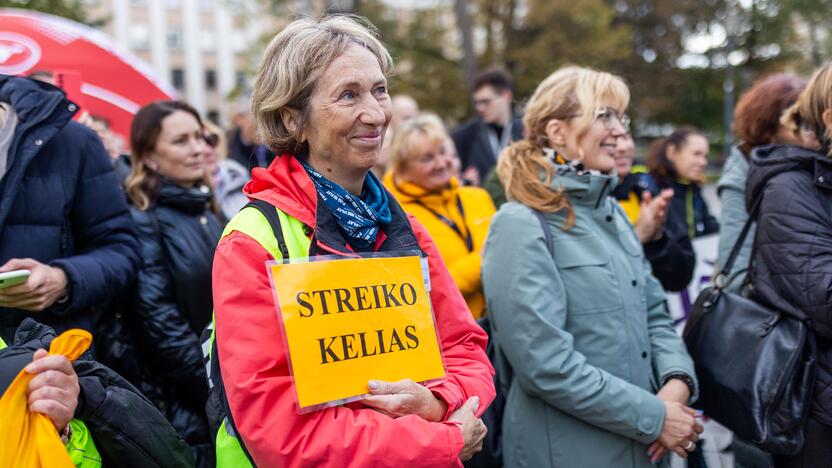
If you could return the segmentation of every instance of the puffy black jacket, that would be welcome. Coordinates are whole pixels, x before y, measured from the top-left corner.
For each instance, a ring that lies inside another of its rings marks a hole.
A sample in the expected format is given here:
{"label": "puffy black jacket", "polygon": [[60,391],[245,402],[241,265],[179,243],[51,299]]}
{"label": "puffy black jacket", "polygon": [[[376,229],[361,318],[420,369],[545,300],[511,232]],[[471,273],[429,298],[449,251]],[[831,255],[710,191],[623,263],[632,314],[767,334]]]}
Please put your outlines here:
{"label": "puffy black jacket", "polygon": [[0,308],[0,335],[10,341],[15,330],[25,317],[33,317],[59,331],[74,327],[92,330],[97,317],[108,301],[119,293],[135,273],[139,263],[137,242],[125,199],[109,158],[100,140],[92,130],[70,120],[77,109],[56,87],[36,81],[0,75],[0,102],[10,103],[19,118],[10,149],[6,173],[0,180],[0,266],[12,258],[29,258],[64,269],[69,283],[69,299],[35,314],[16,309]]}
{"label": "puffy black jacket", "polygon": [[[74,365],[81,389],[75,418],[83,421],[89,430],[106,466],[133,467],[194,467],[192,454],[188,447],[158,410],[136,388],[110,369],[94,361],[86,360],[90,353],[85,353]],[[51,328],[27,318],[18,329],[12,345],[0,352],[0,394],[4,391],[23,367],[31,361],[34,351],[40,348],[47,349],[56,335]]]}
{"label": "puffy black jacket", "polygon": [[675,192],[668,208],[666,225],[674,233],[686,233],[690,239],[719,232],[719,222],[710,214],[707,204],[702,196],[700,187],[695,184],[687,184],[675,181],[657,179],[660,189],[671,188]]}
{"label": "puffy black jacket", "polygon": [[751,294],[753,298],[777,310],[802,312],[809,316],[819,344],[818,374],[814,396],[813,412],[816,418],[828,425],[832,425],[832,158],[797,146],[766,146],[753,149],[746,191],[746,202],[749,213],[757,196],[763,196],[757,219],[757,229],[751,267]]}
{"label": "puffy black jacket", "polygon": [[182,436],[197,451],[199,464],[212,454],[211,440],[204,409],[208,394],[207,381],[199,337],[212,315],[211,274],[214,250],[223,230],[210,208],[211,194],[207,187],[184,188],[165,181],[152,207],[146,211],[131,208],[139,239],[142,262],[132,293],[125,295],[121,315],[122,323],[108,324],[101,332],[108,342],[98,352],[105,363],[111,365],[142,390],[158,407]]}

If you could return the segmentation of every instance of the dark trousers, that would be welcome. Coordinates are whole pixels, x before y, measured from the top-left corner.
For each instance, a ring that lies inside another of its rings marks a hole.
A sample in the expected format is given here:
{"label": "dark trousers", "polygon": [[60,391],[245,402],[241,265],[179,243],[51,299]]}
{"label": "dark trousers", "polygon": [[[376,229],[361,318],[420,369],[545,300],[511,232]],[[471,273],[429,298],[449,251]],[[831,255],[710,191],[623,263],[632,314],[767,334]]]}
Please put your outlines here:
{"label": "dark trousers", "polygon": [[832,467],[832,426],[828,426],[819,422],[815,419],[810,417],[806,430],[806,438],[804,446],[801,452],[796,455],[791,456],[775,455],[773,457],[775,467],[780,468],[813,468]]}

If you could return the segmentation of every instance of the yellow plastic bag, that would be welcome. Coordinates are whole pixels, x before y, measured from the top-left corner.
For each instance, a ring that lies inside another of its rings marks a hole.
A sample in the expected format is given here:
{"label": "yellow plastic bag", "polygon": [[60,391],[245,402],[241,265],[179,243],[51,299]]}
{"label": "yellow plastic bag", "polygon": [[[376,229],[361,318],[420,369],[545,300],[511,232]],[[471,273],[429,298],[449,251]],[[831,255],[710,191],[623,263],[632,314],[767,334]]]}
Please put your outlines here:
{"label": "yellow plastic bag", "polygon": [[[0,399],[0,459],[5,466],[20,468],[75,468],[51,420],[43,414],[28,411],[26,387],[34,376],[22,369]],[[72,329],[63,333],[51,342],[49,353],[64,355],[72,362],[88,349],[92,340],[91,333],[78,329]]]}

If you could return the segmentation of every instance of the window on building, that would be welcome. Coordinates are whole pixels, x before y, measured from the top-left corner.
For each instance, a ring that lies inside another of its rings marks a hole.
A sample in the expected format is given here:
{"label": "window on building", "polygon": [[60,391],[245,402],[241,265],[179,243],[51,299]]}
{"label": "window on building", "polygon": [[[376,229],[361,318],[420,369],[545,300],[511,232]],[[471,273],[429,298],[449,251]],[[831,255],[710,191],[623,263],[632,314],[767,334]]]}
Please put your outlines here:
{"label": "window on building", "polygon": [[219,113],[217,110],[208,110],[207,115],[208,120],[210,121],[218,124],[220,122],[220,118]]}
{"label": "window on building", "polygon": [[241,88],[245,88],[247,84],[247,80],[245,72],[241,71],[238,70],[235,75],[235,80],[236,86]]}
{"label": "window on building", "polygon": [[174,87],[181,91],[184,87],[185,81],[184,71],[181,69],[172,69],[171,74],[171,79],[173,83]]}
{"label": "window on building", "polygon": [[212,69],[205,70],[205,83],[206,89],[211,90],[217,90],[217,78],[216,71]]}
{"label": "window on building", "polygon": [[178,29],[172,29],[167,32],[167,44],[170,49],[175,50],[181,50],[183,41],[182,35],[182,31]]}
{"label": "window on building", "polygon": [[207,52],[213,52],[216,48],[216,31],[204,30],[200,32],[200,46],[202,51]]}

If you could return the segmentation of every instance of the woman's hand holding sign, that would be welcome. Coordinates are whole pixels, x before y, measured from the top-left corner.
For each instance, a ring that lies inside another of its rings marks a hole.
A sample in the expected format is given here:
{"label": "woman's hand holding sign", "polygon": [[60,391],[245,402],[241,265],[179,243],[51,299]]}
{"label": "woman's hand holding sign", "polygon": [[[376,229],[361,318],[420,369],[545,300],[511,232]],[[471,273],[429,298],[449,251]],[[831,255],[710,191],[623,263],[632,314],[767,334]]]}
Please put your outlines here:
{"label": "woman's hand holding sign", "polygon": [[397,382],[389,382],[372,380],[368,383],[368,387],[373,395],[369,396],[363,400],[363,404],[391,417],[395,418],[412,414],[419,416],[426,421],[437,422],[442,420],[447,410],[447,404],[435,397],[429,389],[409,379],[405,379]]}

